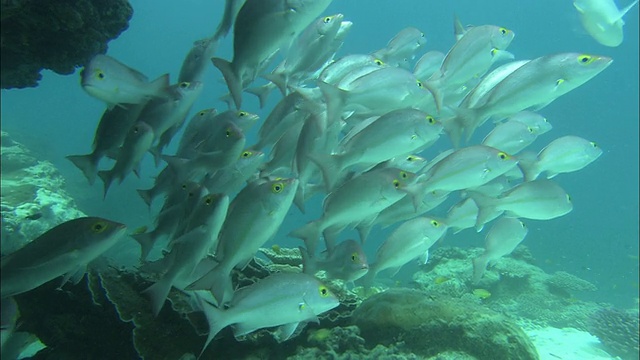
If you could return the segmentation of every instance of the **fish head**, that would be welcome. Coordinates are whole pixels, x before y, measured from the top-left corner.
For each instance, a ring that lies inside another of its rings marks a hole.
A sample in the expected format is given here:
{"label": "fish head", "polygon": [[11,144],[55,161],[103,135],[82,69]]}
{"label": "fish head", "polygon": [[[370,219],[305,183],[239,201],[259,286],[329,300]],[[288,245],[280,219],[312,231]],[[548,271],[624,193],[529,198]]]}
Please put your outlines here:
{"label": "fish head", "polygon": [[335,37],[341,26],[342,21],[344,18],[343,14],[338,13],[333,15],[326,16],[319,19],[313,25],[318,34],[324,36]]}
{"label": "fish head", "polygon": [[[78,227],[75,239],[76,239],[76,248],[78,249],[93,248],[104,244],[113,242],[121,237],[125,234],[127,228],[124,224],[97,217],[86,217],[88,218],[77,219],[76,223]],[[59,234],[62,236],[68,236],[71,234]],[[59,229],[65,229],[69,230],[70,228],[67,227]]]}
{"label": "fish head", "polygon": [[338,297],[325,285],[318,281],[314,281],[309,284],[309,290],[305,294],[303,298],[304,303],[308,310],[312,311],[314,315],[318,315],[337,307],[340,303]]}
{"label": "fish head", "polygon": [[491,44],[495,49],[503,50],[507,48],[515,37],[515,33],[511,30],[507,28],[503,27],[494,26],[492,30],[491,40]]}

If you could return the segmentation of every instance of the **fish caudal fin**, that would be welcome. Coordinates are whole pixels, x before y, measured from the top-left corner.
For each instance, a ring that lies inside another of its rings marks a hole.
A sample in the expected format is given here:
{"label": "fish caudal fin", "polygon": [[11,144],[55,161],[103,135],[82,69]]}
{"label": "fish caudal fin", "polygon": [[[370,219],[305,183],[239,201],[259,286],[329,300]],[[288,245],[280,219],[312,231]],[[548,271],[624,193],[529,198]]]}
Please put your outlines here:
{"label": "fish caudal fin", "polygon": [[242,103],[242,81],[234,71],[231,63],[223,59],[215,57],[211,59],[213,63],[221,72],[226,82],[237,109],[240,110]]}
{"label": "fish caudal fin", "polygon": [[224,311],[214,306],[199,296],[197,296],[197,300],[198,304],[204,313],[206,318],[209,325],[209,333],[206,340],[202,350],[197,359],[200,359],[210,343],[219,332],[224,328],[230,324],[229,320]]}
{"label": "fish caudal fin", "polygon": [[289,235],[290,236],[301,239],[304,241],[309,254],[312,256],[316,253],[317,243],[319,239],[321,234],[321,230],[317,221],[312,221],[301,227],[290,232]]}
{"label": "fish caudal fin", "polygon": [[156,97],[166,97],[170,96],[169,92],[170,82],[169,73],[160,76],[149,84],[149,91],[151,96]]}
{"label": "fish caudal fin", "polygon": [[113,180],[113,175],[112,171],[108,170],[109,171],[100,171],[96,174],[100,177],[104,184],[104,192],[103,199],[106,198],[106,195],[111,184]]}
{"label": "fish caudal fin", "polygon": [[328,123],[333,123],[341,119],[342,111],[347,98],[348,92],[333,85],[326,83],[322,81],[317,81],[317,84],[324,96],[326,100],[327,108],[327,117]]}
{"label": "fish caudal fin", "polygon": [[486,269],[488,262],[488,258],[487,256],[483,254],[473,260],[473,276],[472,280],[474,284],[475,283],[479,282],[483,275]]}
{"label": "fish caudal fin", "polygon": [[230,270],[218,265],[202,277],[191,284],[185,290],[209,290],[221,307],[226,301],[230,300],[233,294],[233,288]]}
{"label": "fish caudal fin", "polygon": [[315,261],[309,254],[306,249],[302,247],[298,247],[299,250],[301,254],[302,259],[303,273],[314,275],[317,271],[317,265]]}
{"label": "fish caudal fin", "polygon": [[81,170],[89,182],[90,185],[93,185],[97,176],[97,163],[99,159],[93,154],[89,154],[85,155],[74,155],[66,156],[73,164]]}
{"label": "fish caudal fin", "polygon": [[153,314],[157,317],[163,306],[172,286],[172,282],[170,278],[166,276],[160,280],[141,292],[148,295],[150,299],[152,308]]}
{"label": "fish caudal fin", "polygon": [[148,256],[153,248],[155,242],[154,238],[151,234],[151,231],[146,233],[136,234],[130,235],[141,245],[141,260],[145,260]]}

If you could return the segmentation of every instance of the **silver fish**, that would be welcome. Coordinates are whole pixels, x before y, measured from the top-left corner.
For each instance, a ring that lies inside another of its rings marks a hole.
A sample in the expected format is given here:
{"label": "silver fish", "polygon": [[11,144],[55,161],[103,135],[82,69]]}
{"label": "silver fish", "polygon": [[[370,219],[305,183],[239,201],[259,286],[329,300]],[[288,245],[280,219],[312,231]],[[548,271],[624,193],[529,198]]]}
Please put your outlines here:
{"label": "silver fish", "polygon": [[52,228],[17,251],[1,259],[0,271],[1,281],[1,298],[5,298],[29,291],[56,278],[64,275],[63,284],[69,279],[73,278],[76,282],[80,280],[88,263],[95,259],[114,245],[125,234],[126,226],[109,220],[95,217],[84,217],[65,222]]}

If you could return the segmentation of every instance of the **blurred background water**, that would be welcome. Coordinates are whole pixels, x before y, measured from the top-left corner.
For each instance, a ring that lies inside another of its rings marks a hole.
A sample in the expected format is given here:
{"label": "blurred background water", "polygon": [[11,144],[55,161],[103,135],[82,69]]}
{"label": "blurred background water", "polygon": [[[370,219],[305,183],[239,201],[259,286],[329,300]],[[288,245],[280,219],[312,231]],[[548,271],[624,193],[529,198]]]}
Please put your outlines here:
{"label": "blurred background water", "polygon": [[[583,30],[571,1],[521,1],[495,0],[490,2],[405,0],[401,2],[353,0],[345,1],[335,0],[325,14],[343,13],[354,25],[338,56],[355,53],[368,53],[385,46],[388,40],[404,27],[413,26],[422,30],[427,38],[426,50],[447,51],[454,42],[452,22],[455,13],[465,25],[496,24],[513,30],[516,36],[509,49],[519,61],[559,52],[577,52],[611,56],[615,61],[609,68],[581,87],[560,98],[539,112],[553,124],[553,129],[539,138],[529,149],[537,151],[556,138],[566,135],[576,135],[597,142],[605,152],[596,162],[577,172],[558,176],[556,180],[572,197],[575,209],[567,215],[550,221],[524,220],[530,230],[525,242],[546,272],[567,271],[596,284],[600,290],[586,295],[581,299],[607,302],[623,307],[638,306],[638,146],[638,6],[625,17],[625,41],[617,49],[600,45]],[[131,175],[121,185],[112,186],[106,199],[102,201],[103,185],[100,181],[90,187],[80,171],[65,159],[65,155],[89,153],[96,126],[105,107],[100,101],[89,96],[80,87],[78,73],[64,77],[45,70],[39,87],[20,90],[2,90],[2,129],[34,151],[40,158],[53,162],[67,180],[67,188],[85,213],[127,223],[130,229],[151,223],[152,215],[134,189],[151,187],[157,171],[149,155],[144,161],[141,180]],[[168,72],[175,82],[184,57],[195,40],[209,36],[214,32],[222,13],[223,1],[198,0],[164,1],[131,1],[134,11],[129,29],[109,44],[108,54],[152,78]],[[228,91],[217,70],[212,66],[207,70],[204,92],[192,109],[191,114],[210,106],[225,110],[227,105],[218,98]],[[274,242],[282,246],[299,246],[300,240],[285,237],[289,231],[320,215],[321,197],[316,195],[307,206],[308,214],[303,217],[294,206]],[[485,233],[476,234],[470,229],[455,235],[448,234],[443,244],[451,246],[482,246]],[[246,93],[243,110],[257,113],[264,119],[281,95],[273,93],[265,109],[260,110],[256,98]],[[371,258],[391,229],[374,229],[364,248]],[[449,140],[443,137],[425,154],[430,157],[451,146]],[[230,60],[232,53],[230,35],[220,46],[217,56]],[[139,253],[138,244],[129,238],[118,250],[126,249],[133,259]],[[486,123],[475,136],[478,143],[490,128]],[[444,215],[448,206],[442,205],[434,211],[434,215]],[[247,145],[255,142],[255,131],[248,135]],[[177,137],[167,151],[172,153]],[[357,234],[346,232],[342,238]]]}

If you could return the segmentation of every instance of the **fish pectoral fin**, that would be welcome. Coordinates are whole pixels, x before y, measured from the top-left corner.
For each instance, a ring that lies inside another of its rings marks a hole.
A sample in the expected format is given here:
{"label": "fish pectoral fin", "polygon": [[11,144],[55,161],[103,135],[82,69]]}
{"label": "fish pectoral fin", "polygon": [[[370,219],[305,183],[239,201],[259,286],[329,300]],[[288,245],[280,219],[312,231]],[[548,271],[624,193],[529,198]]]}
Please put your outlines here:
{"label": "fish pectoral fin", "polygon": [[288,340],[294,333],[298,327],[300,323],[296,322],[295,323],[291,323],[282,325],[283,326],[278,327],[274,334],[274,337],[279,343]]}
{"label": "fish pectoral fin", "polygon": [[65,274],[58,288],[59,289],[60,289],[70,280],[72,281],[74,285],[79,283],[82,278],[83,278],[86,271],[86,265],[82,265],[78,267]]}

